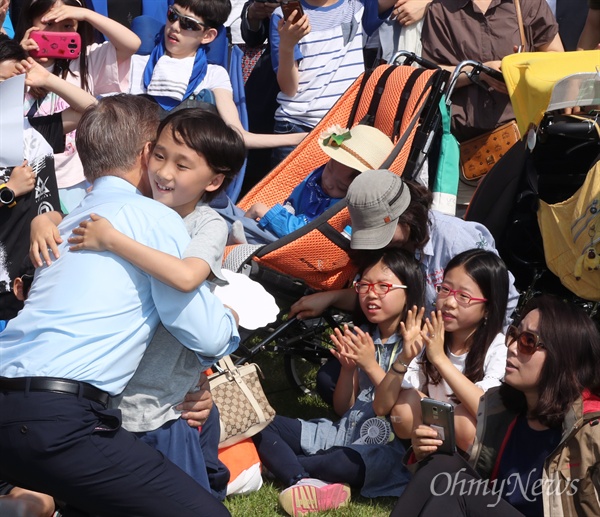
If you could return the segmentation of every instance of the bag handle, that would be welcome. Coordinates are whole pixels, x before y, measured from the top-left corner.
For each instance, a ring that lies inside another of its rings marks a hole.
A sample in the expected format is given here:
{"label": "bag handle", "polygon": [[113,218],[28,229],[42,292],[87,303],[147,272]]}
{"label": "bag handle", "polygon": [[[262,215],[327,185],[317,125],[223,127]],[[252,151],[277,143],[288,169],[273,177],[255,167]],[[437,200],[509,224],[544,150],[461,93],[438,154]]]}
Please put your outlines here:
{"label": "bag handle", "polygon": [[521,9],[520,0],[514,0],[515,7],[517,18],[519,29],[521,44],[521,51],[526,53],[527,49],[527,44],[525,34],[524,26]]}
{"label": "bag handle", "polygon": [[[231,374],[231,380],[235,381],[238,386],[243,393],[257,415],[261,421],[266,421],[268,418],[263,409],[260,405],[251,389],[248,386],[245,381],[241,376],[229,355],[225,355],[222,359],[218,361],[218,365],[224,371],[221,373]],[[256,365],[257,375],[260,370]]]}

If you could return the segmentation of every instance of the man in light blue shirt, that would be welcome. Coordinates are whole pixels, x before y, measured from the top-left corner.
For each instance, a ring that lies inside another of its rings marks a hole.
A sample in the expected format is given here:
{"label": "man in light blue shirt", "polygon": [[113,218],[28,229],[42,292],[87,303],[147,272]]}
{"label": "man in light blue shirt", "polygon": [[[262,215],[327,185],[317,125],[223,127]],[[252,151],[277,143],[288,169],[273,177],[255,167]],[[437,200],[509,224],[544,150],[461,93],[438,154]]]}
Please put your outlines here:
{"label": "man in light blue shirt", "polygon": [[63,240],[59,248],[60,255],[53,264],[38,271],[24,309],[11,322],[0,338],[0,479],[50,495],[80,510],[109,516],[230,515],[224,506],[164,457],[120,427],[120,412],[106,409],[108,395],[119,395],[134,373],[159,321],[185,346],[196,352],[199,361],[206,367],[237,348],[239,341],[234,317],[204,285],[192,293],[178,292],[109,252],[68,252],[67,238],[74,227],[94,213],[106,218],[120,231],[146,245],[180,257],[190,240],[182,220],[175,211],[142,195],[150,192],[145,166],[144,144],[153,138],[158,120],[155,105],[141,97],[120,95],[104,99],[82,117],[76,141],[87,179],[93,183],[93,191],[58,226]]}

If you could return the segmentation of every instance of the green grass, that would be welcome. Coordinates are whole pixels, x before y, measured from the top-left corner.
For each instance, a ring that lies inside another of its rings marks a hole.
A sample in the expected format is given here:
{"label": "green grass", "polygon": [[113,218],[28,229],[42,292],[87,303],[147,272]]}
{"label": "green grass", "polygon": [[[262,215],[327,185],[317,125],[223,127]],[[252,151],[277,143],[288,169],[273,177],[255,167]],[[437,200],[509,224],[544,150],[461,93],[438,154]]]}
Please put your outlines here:
{"label": "green grass", "polygon": [[[322,417],[336,419],[332,409],[319,398],[303,395],[289,384],[284,374],[283,355],[269,352],[262,352],[254,358],[264,373],[263,386],[271,404],[280,415],[307,419]],[[233,517],[260,517],[285,516],[286,514],[278,505],[278,495],[282,487],[271,481],[265,481],[262,488],[257,492],[248,495],[228,497],[225,503]],[[387,498],[367,499],[360,496],[357,492],[353,491],[350,505],[344,508],[311,514],[320,517],[332,516],[339,517],[388,517],[395,503],[396,498]]]}

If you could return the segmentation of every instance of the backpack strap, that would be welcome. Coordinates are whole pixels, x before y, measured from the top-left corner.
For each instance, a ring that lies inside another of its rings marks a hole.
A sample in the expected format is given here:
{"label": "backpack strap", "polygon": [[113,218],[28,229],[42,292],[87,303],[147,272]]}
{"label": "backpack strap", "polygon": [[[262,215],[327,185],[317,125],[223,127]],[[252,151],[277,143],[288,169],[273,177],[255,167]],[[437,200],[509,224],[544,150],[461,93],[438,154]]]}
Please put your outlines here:
{"label": "backpack strap", "polygon": [[363,73],[363,77],[357,93],[349,116],[348,121],[345,127],[349,128],[353,127],[356,115],[362,96],[364,90],[366,85],[374,70],[375,69],[369,69]]}
{"label": "backpack strap", "polygon": [[371,126],[373,126],[382,95],[385,89],[385,85],[388,78],[397,67],[399,65],[390,65],[382,74],[378,80],[373,93],[367,113],[359,123]]}
{"label": "backpack strap", "polygon": [[414,86],[419,78],[426,70],[423,68],[419,68],[414,70],[408,78],[401,93],[393,125],[392,140],[393,141],[399,136],[402,119],[411,94]]}
{"label": "backpack strap", "polygon": [[395,145],[393,150],[385,161],[380,167],[382,169],[389,169],[389,168],[396,158],[405,144],[407,140],[412,133],[427,103],[422,100],[431,85],[435,74],[433,74],[428,80],[417,101],[416,106],[420,106],[418,110],[414,114],[408,126]]}

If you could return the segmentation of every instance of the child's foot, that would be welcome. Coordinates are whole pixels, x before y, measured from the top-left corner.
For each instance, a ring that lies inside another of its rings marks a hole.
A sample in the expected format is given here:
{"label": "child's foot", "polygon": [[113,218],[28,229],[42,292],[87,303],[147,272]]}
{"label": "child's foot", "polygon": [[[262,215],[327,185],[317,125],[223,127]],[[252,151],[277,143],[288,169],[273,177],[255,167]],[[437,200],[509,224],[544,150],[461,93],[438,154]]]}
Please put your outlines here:
{"label": "child's foot", "polygon": [[299,482],[283,491],[279,496],[279,501],[283,509],[290,515],[295,517],[305,515],[314,512],[322,511],[347,506],[350,500],[350,488],[347,484],[335,483],[327,483],[317,479],[310,478],[300,479]]}
{"label": "child's foot", "polygon": [[236,220],[232,223],[231,236],[234,244],[247,244],[247,240],[245,234],[244,227],[241,221]]}

